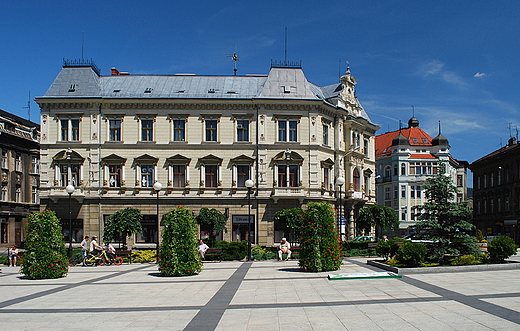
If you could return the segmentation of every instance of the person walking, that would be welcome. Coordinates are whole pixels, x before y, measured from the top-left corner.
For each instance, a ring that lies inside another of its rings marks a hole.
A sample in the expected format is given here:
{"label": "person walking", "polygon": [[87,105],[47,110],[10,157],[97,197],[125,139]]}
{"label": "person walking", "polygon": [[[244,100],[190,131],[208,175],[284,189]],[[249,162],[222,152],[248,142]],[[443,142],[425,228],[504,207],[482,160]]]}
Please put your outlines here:
{"label": "person walking", "polygon": [[84,260],[87,258],[89,250],[89,236],[85,236],[80,245],[80,246],[82,250],[82,257],[83,263],[84,265]]}

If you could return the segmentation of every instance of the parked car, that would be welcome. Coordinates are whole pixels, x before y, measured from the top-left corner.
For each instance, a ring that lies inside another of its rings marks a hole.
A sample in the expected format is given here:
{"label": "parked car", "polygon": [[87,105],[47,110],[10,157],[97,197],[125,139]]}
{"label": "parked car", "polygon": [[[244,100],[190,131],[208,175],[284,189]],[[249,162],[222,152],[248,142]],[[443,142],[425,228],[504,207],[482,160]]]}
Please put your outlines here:
{"label": "parked car", "polygon": [[376,241],[376,237],[374,236],[359,236],[353,240],[355,241],[353,242],[363,242],[367,241],[374,242]]}

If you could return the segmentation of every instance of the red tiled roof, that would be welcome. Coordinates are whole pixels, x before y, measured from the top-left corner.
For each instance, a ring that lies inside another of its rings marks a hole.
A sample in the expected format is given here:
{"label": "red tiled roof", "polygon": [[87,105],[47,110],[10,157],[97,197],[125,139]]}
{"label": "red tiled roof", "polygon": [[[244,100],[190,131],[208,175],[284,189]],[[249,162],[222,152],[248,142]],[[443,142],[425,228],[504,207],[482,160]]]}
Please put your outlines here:
{"label": "red tiled roof", "polygon": [[409,158],[414,159],[435,159],[437,158],[433,155],[429,154],[411,154]]}
{"label": "red tiled roof", "polygon": [[[376,157],[384,155],[390,155],[392,152],[392,140],[398,136],[400,132],[408,139],[411,146],[431,146],[432,138],[425,132],[421,128],[417,127],[411,127],[413,128],[408,128],[386,133],[378,136],[376,136],[375,143],[376,153]],[[422,142],[424,137],[428,142]]]}

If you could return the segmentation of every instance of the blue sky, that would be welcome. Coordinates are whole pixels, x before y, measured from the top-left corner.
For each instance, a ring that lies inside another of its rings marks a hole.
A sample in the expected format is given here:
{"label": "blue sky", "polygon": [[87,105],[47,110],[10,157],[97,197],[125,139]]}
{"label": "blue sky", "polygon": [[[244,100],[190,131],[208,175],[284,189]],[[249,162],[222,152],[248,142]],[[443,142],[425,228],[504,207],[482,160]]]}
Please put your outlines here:
{"label": "blue sky", "polygon": [[[349,60],[352,73],[358,80],[357,95],[374,122],[382,127],[378,134],[399,129],[399,119],[406,123],[412,115],[412,105],[423,129],[433,137],[437,134],[440,119],[443,134],[448,138],[455,158],[472,162],[505,144],[510,136],[510,122],[516,137],[515,127],[520,125],[520,97],[518,82],[520,74],[520,1],[410,1],[406,0],[364,1],[162,1],[21,1],[3,0],[0,15],[0,109],[28,118],[27,101],[44,94],[60,70],[63,59],[77,59],[82,57],[82,37],[84,33],[83,57],[94,60],[106,76],[112,67],[135,74],[162,74],[189,73],[213,75],[233,75],[233,63],[225,54],[238,50],[238,74],[268,73],[271,59],[284,60],[285,26],[288,32],[287,60],[301,61],[308,80],[321,86],[337,83]],[[39,122],[38,104],[31,101],[31,120]]]}

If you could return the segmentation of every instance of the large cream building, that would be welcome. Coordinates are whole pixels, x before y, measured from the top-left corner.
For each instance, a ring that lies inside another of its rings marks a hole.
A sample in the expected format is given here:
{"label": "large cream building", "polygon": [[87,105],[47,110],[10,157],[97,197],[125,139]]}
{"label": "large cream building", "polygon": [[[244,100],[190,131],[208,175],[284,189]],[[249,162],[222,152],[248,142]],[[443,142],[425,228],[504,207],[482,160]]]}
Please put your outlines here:
{"label": "large cream building", "polygon": [[[323,87],[309,83],[299,65],[272,66],[268,75],[224,76],[203,76],[187,74],[167,75],[134,75],[112,68],[111,75],[103,76],[92,61],[65,61],[62,69],[44,96],[36,99],[41,108],[41,208],[52,208],[63,219],[64,229],[68,229],[69,196],[64,187],[71,184],[76,188],[71,196],[72,240],[78,242],[82,235],[102,235],[103,225],[108,216],[121,209],[132,206],[140,209],[144,216],[143,232],[129,239],[133,247],[151,246],[157,239],[157,215],[161,217],[171,208],[178,205],[189,207],[197,214],[201,207],[215,208],[226,215],[228,232],[221,235],[223,240],[247,240],[249,210],[246,180],[251,178],[255,184],[250,195],[253,243],[270,246],[288,234],[288,229],[273,221],[274,212],[286,208],[298,207],[310,201],[329,201],[337,204],[340,186],[334,184],[337,177],[344,177],[346,182],[342,187],[342,210],[346,219],[345,236],[351,238],[356,235],[354,224],[356,213],[362,205],[375,203],[375,171],[374,136],[378,126],[373,124],[355,95],[356,80],[348,70],[339,83]],[[163,184],[158,196],[152,185],[157,182]]]}

